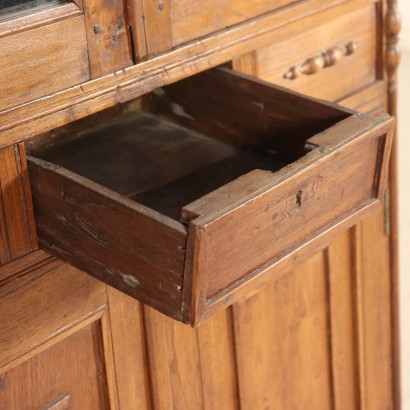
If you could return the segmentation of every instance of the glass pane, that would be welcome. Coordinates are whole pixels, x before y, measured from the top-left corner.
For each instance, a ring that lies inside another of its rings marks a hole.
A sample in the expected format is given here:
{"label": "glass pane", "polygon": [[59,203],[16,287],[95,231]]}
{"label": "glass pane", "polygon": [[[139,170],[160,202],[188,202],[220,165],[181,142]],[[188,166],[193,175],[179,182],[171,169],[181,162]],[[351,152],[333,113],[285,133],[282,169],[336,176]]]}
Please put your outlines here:
{"label": "glass pane", "polygon": [[67,2],[70,0],[0,0],[0,20],[4,18],[9,18],[19,14],[26,14],[34,11],[34,9],[42,9],[51,6],[62,4]]}

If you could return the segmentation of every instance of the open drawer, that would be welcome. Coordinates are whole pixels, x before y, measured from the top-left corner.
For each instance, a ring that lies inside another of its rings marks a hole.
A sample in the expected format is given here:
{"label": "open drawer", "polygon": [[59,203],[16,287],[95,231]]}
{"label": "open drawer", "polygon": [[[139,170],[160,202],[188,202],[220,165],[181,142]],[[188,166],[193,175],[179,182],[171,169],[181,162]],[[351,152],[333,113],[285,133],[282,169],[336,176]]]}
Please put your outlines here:
{"label": "open drawer", "polygon": [[350,226],[380,203],[385,185],[394,120],[387,116],[373,117],[310,98],[224,68],[216,68],[155,91],[129,104],[109,119],[109,113],[101,113],[88,119],[91,125],[80,123],[75,132],[73,125],[29,142],[29,169],[38,233],[42,248],[135,298],[178,320],[196,325],[215,312],[252,293],[274,274],[289,268],[295,260],[306,256],[326,245],[331,237]]}

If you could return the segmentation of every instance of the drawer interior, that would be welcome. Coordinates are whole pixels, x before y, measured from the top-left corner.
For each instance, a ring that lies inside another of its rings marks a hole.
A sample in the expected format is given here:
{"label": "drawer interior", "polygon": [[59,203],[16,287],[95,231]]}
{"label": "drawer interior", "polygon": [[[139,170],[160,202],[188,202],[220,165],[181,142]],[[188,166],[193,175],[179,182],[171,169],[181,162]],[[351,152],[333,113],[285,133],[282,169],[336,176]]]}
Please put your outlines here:
{"label": "drawer interior", "polygon": [[[306,141],[315,134],[346,117],[347,113],[322,104],[312,107],[298,107],[293,98],[280,89],[276,90],[275,98],[265,94],[263,82],[255,82],[252,87],[244,77],[227,69],[217,69],[157,90],[119,108],[109,110],[32,140],[27,145],[29,154],[48,162],[60,166],[114,191],[175,220],[181,220],[181,211],[185,206],[253,170],[258,169],[275,172],[306,154],[311,148]],[[288,112],[291,104],[293,112]]]}

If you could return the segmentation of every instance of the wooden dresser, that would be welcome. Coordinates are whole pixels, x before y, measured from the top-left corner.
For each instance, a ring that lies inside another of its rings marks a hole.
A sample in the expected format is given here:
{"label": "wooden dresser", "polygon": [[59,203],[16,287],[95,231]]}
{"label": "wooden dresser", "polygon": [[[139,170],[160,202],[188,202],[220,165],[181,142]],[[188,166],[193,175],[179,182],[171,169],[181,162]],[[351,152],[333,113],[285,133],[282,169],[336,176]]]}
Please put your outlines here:
{"label": "wooden dresser", "polygon": [[[397,178],[393,120],[383,113],[396,114],[396,71],[400,57],[398,42],[400,23],[396,0],[3,0],[0,11],[0,410],[120,409],[140,410],[400,409],[397,284]],[[210,181],[213,174],[222,180],[214,186]],[[118,189],[117,175],[127,187]]]}

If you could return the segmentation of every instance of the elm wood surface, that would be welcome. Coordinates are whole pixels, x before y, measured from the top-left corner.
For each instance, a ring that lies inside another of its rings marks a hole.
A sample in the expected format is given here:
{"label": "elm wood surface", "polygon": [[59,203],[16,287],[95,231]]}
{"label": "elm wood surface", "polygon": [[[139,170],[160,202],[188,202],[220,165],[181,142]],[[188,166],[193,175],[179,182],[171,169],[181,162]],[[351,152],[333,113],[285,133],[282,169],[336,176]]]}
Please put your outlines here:
{"label": "elm wood surface", "polygon": [[[255,52],[255,62],[258,76],[263,79],[304,93],[311,96],[328,100],[337,100],[348,96],[354,90],[358,90],[374,83],[378,77],[377,59],[378,51],[377,45],[378,39],[377,4],[372,4],[357,10],[343,14],[324,21],[319,25],[279,41],[273,42],[267,46],[259,49]],[[286,76],[294,67],[298,67],[310,60],[324,59],[318,62],[331,61],[331,56],[324,54],[330,52],[335,48],[344,48],[349,44],[354,44],[355,50],[351,54],[345,56],[332,66],[322,68],[316,65],[317,71],[308,75],[301,75],[294,79],[290,79]],[[280,59],[274,58],[280,54]]]}
{"label": "elm wood surface", "polygon": [[0,183],[0,266],[31,252],[38,247],[37,238],[32,203],[31,193],[29,184],[25,152],[23,144],[19,144],[0,150],[0,170],[1,174]]}
{"label": "elm wood surface", "polygon": [[375,2],[374,0],[359,0],[340,3],[340,0],[333,0],[325,3],[320,0],[311,0],[307,2],[297,2],[294,6],[283,9],[279,12],[271,13],[233,27],[230,29],[208,37],[198,42],[194,42],[126,69],[83,84],[53,95],[45,101],[41,100],[0,113],[1,133],[0,145],[9,145],[23,140],[115,105],[119,103],[131,100],[162,85],[176,81],[216,65],[225,63],[239,54],[243,54],[272,43],[273,37],[278,41],[301,32],[311,27],[315,27],[324,21]]}
{"label": "elm wood surface", "polygon": [[[90,79],[84,21],[83,16],[76,16],[63,21],[15,34],[11,37],[7,36],[0,39],[0,53],[2,57],[0,63],[0,109],[8,109],[15,106],[81,83]],[[70,36],[65,35],[69,32]]]}
{"label": "elm wood surface", "polygon": [[87,0],[83,2],[84,16],[87,36],[88,54],[90,68],[91,78],[96,78],[125,68],[126,67],[133,65],[132,48],[129,30],[125,20],[122,0]]}

